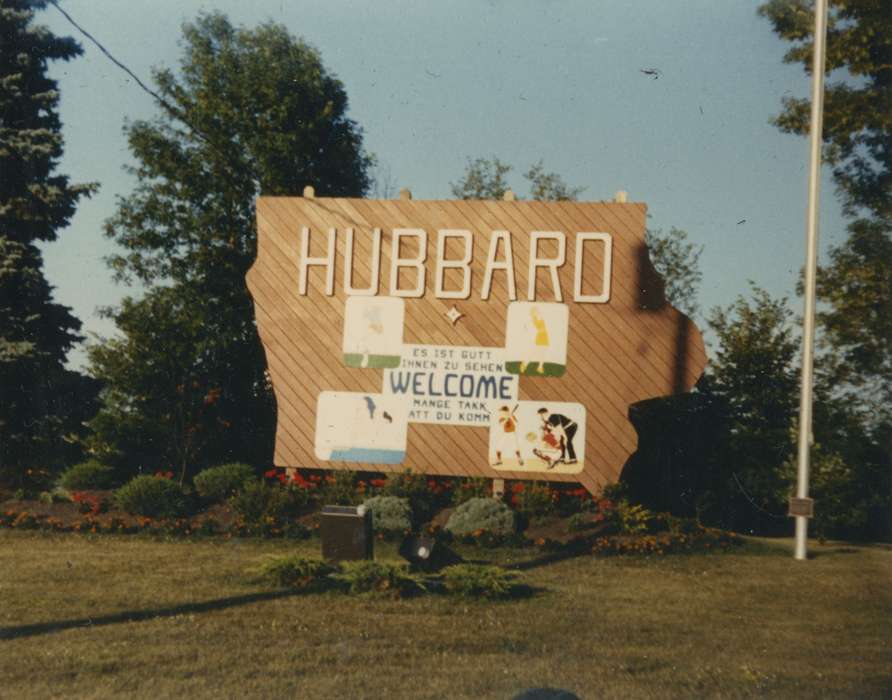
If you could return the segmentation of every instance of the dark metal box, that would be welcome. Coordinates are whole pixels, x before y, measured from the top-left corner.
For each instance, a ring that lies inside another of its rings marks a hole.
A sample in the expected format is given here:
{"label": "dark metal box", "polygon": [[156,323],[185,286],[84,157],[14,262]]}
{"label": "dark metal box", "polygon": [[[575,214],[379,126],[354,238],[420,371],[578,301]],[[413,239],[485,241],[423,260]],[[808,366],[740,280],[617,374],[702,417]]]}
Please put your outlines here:
{"label": "dark metal box", "polygon": [[320,530],[322,545],[322,555],[325,560],[336,561],[373,559],[373,539],[371,511],[362,506],[324,506],[321,513]]}

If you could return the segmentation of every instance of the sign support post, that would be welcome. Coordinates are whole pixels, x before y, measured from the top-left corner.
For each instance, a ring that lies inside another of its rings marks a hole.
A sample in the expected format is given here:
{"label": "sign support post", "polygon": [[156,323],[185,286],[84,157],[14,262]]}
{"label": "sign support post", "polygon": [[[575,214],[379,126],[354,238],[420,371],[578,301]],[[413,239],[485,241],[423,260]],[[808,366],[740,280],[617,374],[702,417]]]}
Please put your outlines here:
{"label": "sign support post", "polygon": [[[813,47],[810,141],[810,160],[806,238],[805,303],[803,330],[802,369],[798,442],[797,499],[808,499],[808,489],[810,448],[812,441],[813,374],[815,323],[815,287],[820,186],[826,30],[827,16],[827,0],[815,0],[815,27]],[[799,511],[795,516],[795,559],[804,561],[807,557],[807,540],[808,516]]]}

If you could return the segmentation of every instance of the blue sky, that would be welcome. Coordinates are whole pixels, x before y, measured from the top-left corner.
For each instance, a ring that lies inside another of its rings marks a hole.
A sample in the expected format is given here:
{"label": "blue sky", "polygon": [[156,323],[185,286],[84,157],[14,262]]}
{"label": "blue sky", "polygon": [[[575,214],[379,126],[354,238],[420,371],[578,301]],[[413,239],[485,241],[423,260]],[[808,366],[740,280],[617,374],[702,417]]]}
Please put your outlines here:
{"label": "blue sky", "polygon": [[[649,206],[652,227],[685,229],[693,242],[703,246],[700,308],[730,304],[753,281],[775,295],[791,297],[797,313],[802,307],[793,290],[804,259],[807,159],[807,139],[780,133],[768,120],[780,110],[782,96],[808,96],[810,82],[800,67],[780,62],[786,48],[756,11],[759,3],[741,0],[627,0],[623,3],[586,0],[454,0],[450,2],[369,2],[272,0],[253,2],[65,0],[64,9],[146,82],[153,66],[177,67],[180,57],[180,25],[202,11],[223,10],[237,25],[276,21],[320,50],[326,67],[344,82],[350,101],[350,115],[363,127],[366,145],[398,187],[409,187],[417,199],[449,197],[449,184],[461,177],[468,157],[495,156],[515,166],[511,184],[522,194],[526,184],[520,173],[539,159],[571,184],[586,187],[581,199],[605,200],[621,189]],[[121,129],[127,119],[149,118],[159,112],[151,99],[49,6],[37,19],[59,34],[76,36],[86,51],[78,60],[53,65],[51,73],[59,82],[66,153],[60,169],[76,182],[99,181],[101,192],[83,204],[58,241],[45,246],[46,272],[60,302],[72,307],[88,332],[108,336],[115,330],[96,310],[140,291],[116,285],[102,260],[114,247],[102,234],[103,221],[114,213],[116,196],[130,192],[135,180],[122,169],[132,162]],[[844,239],[844,223],[825,167],[821,217],[821,250]],[[84,361],[80,349],[70,359],[77,366]],[[657,80],[640,71],[657,68]]]}

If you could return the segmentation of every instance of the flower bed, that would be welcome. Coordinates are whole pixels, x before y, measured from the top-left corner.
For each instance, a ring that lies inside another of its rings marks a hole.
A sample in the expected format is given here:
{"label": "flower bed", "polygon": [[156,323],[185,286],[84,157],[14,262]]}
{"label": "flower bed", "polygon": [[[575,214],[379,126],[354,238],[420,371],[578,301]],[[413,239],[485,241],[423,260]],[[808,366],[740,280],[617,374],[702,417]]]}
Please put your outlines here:
{"label": "flower bed", "polygon": [[[53,499],[8,501],[0,506],[0,527],[100,534],[153,534],[184,537],[207,536],[305,539],[318,532],[321,505],[357,503],[384,496],[411,503],[412,530],[391,533],[389,540],[412,531],[423,531],[442,540],[480,547],[535,547],[547,550],[589,551],[600,556],[637,554],[654,555],[696,551],[726,551],[743,541],[735,534],[704,528],[694,521],[651,512],[622,498],[618,490],[596,499],[580,487],[531,482],[509,482],[505,501],[514,509],[518,528],[497,532],[482,528],[459,534],[444,530],[450,515],[475,500],[480,501],[489,485],[483,480],[423,476],[407,472],[384,478],[369,476],[361,478],[350,472],[323,473],[274,469],[265,473],[263,482],[253,481],[254,495],[284,502],[284,508],[239,508],[234,496],[223,503],[205,504],[201,512],[175,517],[144,517],[123,512],[112,491],[76,491],[70,494],[71,502],[58,502]],[[378,539],[389,538],[387,533],[377,532]],[[158,478],[170,479],[171,474],[157,474]],[[192,498],[193,507],[200,503]]]}
{"label": "flower bed", "polygon": [[198,536],[249,537],[281,537],[297,539],[304,539],[312,535],[313,528],[296,521],[286,522],[271,521],[257,525],[248,525],[238,518],[232,519],[228,524],[217,519],[211,514],[203,513],[191,518],[154,518],[116,513],[95,514],[91,512],[61,517],[57,515],[16,509],[7,509],[0,513],[0,526],[14,529],[45,530],[49,531],[97,534],[147,534],[189,537]]}

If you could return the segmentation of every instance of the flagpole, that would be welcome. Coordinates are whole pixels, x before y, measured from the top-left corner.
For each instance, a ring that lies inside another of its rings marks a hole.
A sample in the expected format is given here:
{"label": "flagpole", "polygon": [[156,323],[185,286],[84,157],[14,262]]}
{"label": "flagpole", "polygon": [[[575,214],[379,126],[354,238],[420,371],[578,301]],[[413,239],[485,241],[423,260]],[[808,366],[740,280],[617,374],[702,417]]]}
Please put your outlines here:
{"label": "flagpole", "polygon": [[[827,0],[815,0],[815,27],[813,47],[810,137],[810,164],[808,186],[808,201],[806,235],[805,304],[803,331],[802,364],[798,445],[797,499],[808,499],[809,463],[812,438],[813,376],[815,324],[815,287],[820,187],[826,30],[827,16]],[[798,513],[795,517],[795,559],[804,561],[807,557],[808,516]]]}

